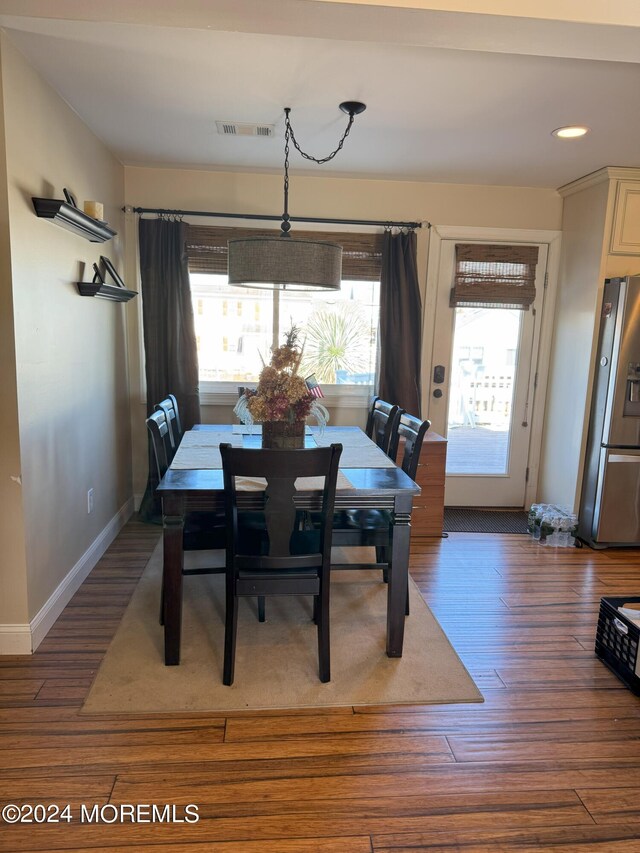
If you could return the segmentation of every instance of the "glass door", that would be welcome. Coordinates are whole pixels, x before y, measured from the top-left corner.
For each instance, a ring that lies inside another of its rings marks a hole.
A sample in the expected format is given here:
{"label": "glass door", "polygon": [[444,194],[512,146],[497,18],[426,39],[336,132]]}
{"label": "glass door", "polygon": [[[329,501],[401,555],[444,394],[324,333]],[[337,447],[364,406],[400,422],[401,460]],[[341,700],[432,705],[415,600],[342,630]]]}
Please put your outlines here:
{"label": "glass door", "polygon": [[462,306],[450,307],[450,297],[455,265],[455,241],[444,240],[441,249],[434,345],[433,371],[429,409],[434,430],[448,438],[445,501],[448,506],[524,506],[538,341],[546,264],[546,245],[539,245],[535,303],[527,310],[508,307]]}

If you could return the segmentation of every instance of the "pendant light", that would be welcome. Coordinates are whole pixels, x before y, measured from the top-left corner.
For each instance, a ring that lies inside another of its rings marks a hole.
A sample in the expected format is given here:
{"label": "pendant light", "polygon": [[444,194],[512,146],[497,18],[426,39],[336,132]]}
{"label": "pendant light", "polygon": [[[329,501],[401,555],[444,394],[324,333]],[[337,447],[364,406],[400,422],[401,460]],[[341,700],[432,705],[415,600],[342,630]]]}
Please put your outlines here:
{"label": "pendant light", "polygon": [[331,161],[342,148],[354,122],[354,117],[367,109],[363,103],[354,101],[340,103],[340,109],[349,116],[347,127],[335,150],[326,157],[318,159],[302,151],[295,137],[290,121],[290,108],[285,108],[284,207],[280,234],[276,236],[260,236],[228,240],[228,279],[230,285],[267,289],[294,291],[315,290],[339,290],[341,282],[342,247],[335,243],[318,240],[294,238],[289,234],[291,228],[288,207],[289,175],[289,145],[290,141],[304,158],[319,164]]}

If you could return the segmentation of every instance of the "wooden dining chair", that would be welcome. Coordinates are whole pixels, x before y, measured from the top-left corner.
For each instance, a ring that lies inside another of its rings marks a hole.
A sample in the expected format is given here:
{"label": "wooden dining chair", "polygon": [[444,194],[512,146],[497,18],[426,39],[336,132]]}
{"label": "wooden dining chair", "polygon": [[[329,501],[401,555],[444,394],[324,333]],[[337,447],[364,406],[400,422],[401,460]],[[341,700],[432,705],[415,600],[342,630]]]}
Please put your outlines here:
{"label": "wooden dining chair", "polygon": [[[183,534],[183,551],[222,550],[226,548],[226,525],[224,512],[217,512],[213,511],[188,511],[185,516]],[[145,421],[150,435],[157,470],[158,482],[162,479],[171,461],[167,452],[168,438],[168,424],[163,410],[154,411]],[[183,568],[183,575],[224,573],[224,566],[214,567]],[[163,572],[160,609],[160,624],[164,624],[164,597],[165,581]]]}
{"label": "wooden dining chair", "polygon": [[419,463],[424,437],[431,425],[430,420],[426,419],[422,421],[418,418],[407,413],[403,412],[399,418],[397,428],[389,449],[389,454],[392,459],[397,460],[399,450],[402,455],[400,466],[405,473],[414,481]]}
{"label": "wooden dining chair", "polygon": [[400,417],[404,410],[397,406],[375,397],[372,402],[368,416],[365,431],[368,437],[372,439],[383,451],[389,455],[389,446],[394,439]]}
{"label": "wooden dining chair", "polygon": [[160,410],[156,410],[145,420],[150,437],[156,468],[156,472],[159,482],[166,471],[173,456],[168,422],[164,411]]}
{"label": "wooden dining chair", "polygon": [[[388,580],[388,572],[393,569],[391,561],[392,532],[393,528],[390,510],[346,510],[334,517],[333,536],[333,545],[348,547],[374,546],[376,555],[376,562],[332,564],[333,570],[368,569],[382,569],[384,580]],[[400,450],[401,455],[400,466],[411,479],[415,480],[424,437],[432,423],[428,420],[422,421],[417,417],[404,413],[399,417],[395,439],[390,444],[389,455],[395,460]],[[410,612],[407,595],[406,613]]]}
{"label": "wooden dining chair", "polygon": [[177,401],[175,395],[169,394],[165,399],[155,405],[154,410],[164,412],[166,419],[168,429],[169,443],[172,451],[171,458],[175,453],[179,445],[183,435],[183,431]]}
{"label": "wooden dining chair", "polygon": [[[226,605],[223,684],[233,684],[234,676],[239,597],[247,596],[294,595],[312,595],[314,600],[313,612],[318,634],[319,676],[322,682],[330,681],[330,647],[329,602],[332,524],[338,468],[342,445],[334,444],[327,448],[292,450],[235,448],[228,444],[221,444],[227,526],[227,548],[225,594]],[[241,477],[266,479],[262,512],[263,521],[261,528],[254,525],[248,530],[240,530],[242,511],[238,506],[238,482]],[[300,524],[301,515],[294,502],[296,492],[295,483],[297,477],[323,477],[321,512],[317,513],[318,527],[307,531]]]}

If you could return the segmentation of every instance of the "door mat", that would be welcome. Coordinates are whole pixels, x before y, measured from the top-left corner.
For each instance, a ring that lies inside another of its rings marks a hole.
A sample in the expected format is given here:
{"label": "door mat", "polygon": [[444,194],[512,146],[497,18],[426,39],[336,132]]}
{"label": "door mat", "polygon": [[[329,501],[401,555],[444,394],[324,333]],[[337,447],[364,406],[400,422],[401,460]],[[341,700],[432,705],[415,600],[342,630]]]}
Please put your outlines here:
{"label": "door mat", "polygon": [[464,532],[514,534],[526,534],[528,515],[523,511],[484,510],[478,509],[445,507],[444,514],[444,532]]}

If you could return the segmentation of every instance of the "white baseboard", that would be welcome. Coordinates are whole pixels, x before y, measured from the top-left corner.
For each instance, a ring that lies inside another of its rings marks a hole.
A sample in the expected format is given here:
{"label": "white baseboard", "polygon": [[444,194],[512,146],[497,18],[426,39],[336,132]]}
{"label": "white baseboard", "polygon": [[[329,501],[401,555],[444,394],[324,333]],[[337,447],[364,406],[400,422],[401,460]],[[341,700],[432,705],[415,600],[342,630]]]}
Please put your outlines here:
{"label": "white baseboard", "polygon": [[35,651],[73,596],[133,513],[134,502],[133,497],[127,500],[73,567],[29,624],[0,625],[0,654],[8,655],[29,654]]}
{"label": "white baseboard", "polygon": [[5,655],[27,655],[32,653],[32,649],[31,628],[29,624],[6,624],[0,626],[0,654]]}

